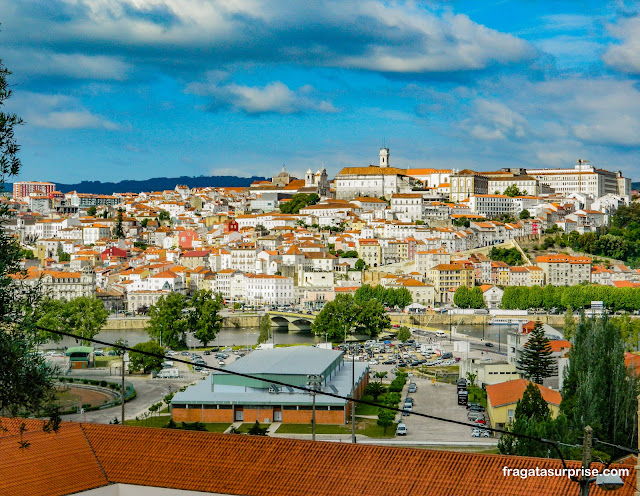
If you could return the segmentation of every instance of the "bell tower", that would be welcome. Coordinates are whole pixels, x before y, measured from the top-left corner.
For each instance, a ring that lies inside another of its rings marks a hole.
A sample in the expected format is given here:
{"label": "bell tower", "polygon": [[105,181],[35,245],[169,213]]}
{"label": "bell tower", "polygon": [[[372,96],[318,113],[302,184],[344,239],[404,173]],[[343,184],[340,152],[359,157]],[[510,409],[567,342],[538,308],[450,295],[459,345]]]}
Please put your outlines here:
{"label": "bell tower", "polygon": [[382,167],[389,167],[389,156],[390,158],[389,148],[381,148],[379,154],[379,166]]}

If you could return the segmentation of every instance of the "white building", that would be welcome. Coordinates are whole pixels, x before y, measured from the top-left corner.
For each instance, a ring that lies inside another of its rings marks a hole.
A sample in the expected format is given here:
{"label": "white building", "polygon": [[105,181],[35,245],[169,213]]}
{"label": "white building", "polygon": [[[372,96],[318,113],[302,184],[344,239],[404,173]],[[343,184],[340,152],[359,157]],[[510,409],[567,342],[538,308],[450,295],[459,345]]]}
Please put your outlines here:
{"label": "white building", "polygon": [[358,197],[384,197],[389,198],[393,194],[410,192],[415,180],[407,175],[406,169],[393,168],[389,164],[389,148],[381,148],[379,155],[379,165],[370,165],[366,167],[344,167],[335,178],[334,185],[337,199],[352,199]]}
{"label": "white building", "polygon": [[293,285],[293,278],[275,275],[257,274],[246,274],[245,278],[246,302],[251,305],[281,305],[290,304],[294,302]]}

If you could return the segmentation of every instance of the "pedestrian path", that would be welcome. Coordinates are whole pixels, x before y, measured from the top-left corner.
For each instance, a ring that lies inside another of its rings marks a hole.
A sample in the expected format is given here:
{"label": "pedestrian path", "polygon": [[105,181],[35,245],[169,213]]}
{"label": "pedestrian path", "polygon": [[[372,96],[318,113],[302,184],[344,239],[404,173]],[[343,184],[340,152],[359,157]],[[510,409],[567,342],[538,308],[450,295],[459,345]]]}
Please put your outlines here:
{"label": "pedestrian path", "polygon": [[226,433],[230,433],[233,428],[237,429],[241,426],[243,422],[241,421],[237,421],[233,423],[223,432]]}
{"label": "pedestrian path", "polygon": [[275,434],[278,429],[282,424],[281,422],[274,422],[269,425],[267,433],[268,435],[272,435]]}

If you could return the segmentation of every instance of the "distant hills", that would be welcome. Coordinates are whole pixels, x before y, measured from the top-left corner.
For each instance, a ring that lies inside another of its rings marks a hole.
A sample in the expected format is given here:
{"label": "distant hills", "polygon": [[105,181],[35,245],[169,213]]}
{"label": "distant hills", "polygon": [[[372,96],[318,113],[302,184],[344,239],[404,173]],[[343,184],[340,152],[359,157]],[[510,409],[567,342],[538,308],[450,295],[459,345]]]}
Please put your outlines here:
{"label": "distant hills", "polygon": [[[248,187],[253,181],[267,180],[263,177],[213,176],[182,176],[173,178],[160,177],[143,180],[126,180],[118,182],[84,181],[77,184],[66,184],[56,183],[56,189],[64,193],[75,191],[79,193],[104,194],[151,191],[173,190],[176,185],[185,185],[190,188],[197,187]],[[13,183],[5,183],[5,191],[13,191]]]}
{"label": "distant hills", "polygon": [[631,188],[635,190],[640,189],[640,182],[632,182],[632,184]]}

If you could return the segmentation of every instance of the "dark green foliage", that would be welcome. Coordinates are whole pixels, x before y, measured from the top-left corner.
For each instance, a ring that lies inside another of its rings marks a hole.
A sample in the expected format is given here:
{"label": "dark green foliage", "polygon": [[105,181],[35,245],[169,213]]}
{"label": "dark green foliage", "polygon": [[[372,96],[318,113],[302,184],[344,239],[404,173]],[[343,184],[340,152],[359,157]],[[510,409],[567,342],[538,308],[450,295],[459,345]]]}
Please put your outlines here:
{"label": "dark green foliage", "polygon": [[401,342],[403,343],[407,341],[407,340],[411,338],[411,332],[408,327],[404,326],[402,326],[398,331],[397,335],[397,339]]}
{"label": "dark green foliage", "polygon": [[523,192],[514,184],[512,184],[505,189],[503,193],[505,195],[511,197],[524,196],[524,192]]}
{"label": "dark green foliage", "polygon": [[312,324],[312,332],[321,336],[327,335],[328,339],[335,340],[344,340],[346,335],[355,330],[361,333],[374,337],[390,325],[390,319],[383,305],[376,299],[370,299],[359,302],[352,296],[348,294],[340,294],[333,300],[325,305]]}
{"label": "dark green foliage", "polygon": [[362,259],[358,259],[355,264],[353,268],[357,271],[361,271],[365,269],[366,269],[366,265],[364,261]]}
{"label": "dark green foliage", "polygon": [[367,395],[371,395],[373,397],[373,401],[376,402],[380,396],[386,392],[388,389],[379,382],[371,382],[366,385],[364,393]]}
{"label": "dark green foliage", "polygon": [[170,221],[170,215],[168,211],[164,210],[160,210],[159,214],[158,215],[158,221]]}
{"label": "dark green foliage", "polygon": [[248,434],[251,435],[255,435],[266,436],[268,429],[269,428],[264,428],[260,426],[260,423],[256,420],[252,427],[248,430]]}
{"label": "dark green foliage", "polygon": [[569,357],[569,365],[562,392],[563,400],[561,406],[571,425],[580,432],[587,424],[594,428],[594,437],[625,446],[635,446],[637,438],[637,397],[640,392],[640,385],[637,377],[626,368],[624,360],[624,343],[620,327],[608,319],[582,319],[578,325]]}
{"label": "dark green foliage", "polygon": [[[154,370],[160,370],[164,359],[161,357],[153,357],[139,353],[131,352],[130,354],[129,369],[132,373],[142,369],[144,373],[148,373]],[[164,355],[164,348],[154,341],[150,341],[137,344],[132,349],[143,351],[160,355]]]}
{"label": "dark green foliage", "polygon": [[209,342],[213,341],[222,327],[223,319],[220,313],[223,306],[223,301],[222,296],[218,293],[214,295],[211,291],[205,290],[198,290],[192,296],[189,306],[189,324],[190,330],[194,332],[194,336],[206,347]]}
{"label": "dark green foliage", "polygon": [[269,315],[265,313],[260,320],[259,327],[260,331],[257,342],[259,344],[268,342],[271,336],[271,321]]}
{"label": "dark green foliage", "polygon": [[520,251],[516,248],[501,248],[493,247],[489,253],[489,258],[494,261],[501,261],[511,266],[523,265],[524,261]]}
{"label": "dark green foliage", "polygon": [[353,250],[349,250],[340,254],[340,257],[343,258],[358,258],[358,254],[357,251]]}
{"label": "dark green foliage", "polygon": [[88,216],[92,216],[92,217],[96,215],[97,211],[96,207],[94,206],[92,206],[88,208],[87,213]]}
{"label": "dark green foliage", "polygon": [[408,375],[402,372],[398,372],[395,379],[391,383],[388,390],[392,393],[399,393],[402,391],[407,379]]}
{"label": "dark green foliage", "polygon": [[519,219],[523,220],[524,219],[528,219],[532,217],[529,210],[525,209],[524,209],[520,212],[519,217]]}
{"label": "dark green foliage", "polygon": [[114,237],[119,238],[124,238],[125,236],[123,228],[123,218],[124,210],[121,208],[119,208],[113,233]]}
{"label": "dark green foliage", "polygon": [[524,377],[538,384],[542,384],[544,378],[550,377],[556,374],[557,370],[548,338],[546,338],[542,324],[538,321],[531,332],[529,340],[523,348],[520,358],[521,360],[517,367]]}
{"label": "dark green foliage", "polygon": [[469,288],[464,285],[460,285],[457,289],[454,295],[454,303],[457,307],[462,308],[470,308],[471,298]]}
{"label": "dark green foliage", "polygon": [[172,292],[165,296],[160,297],[156,305],[152,306],[149,311],[150,318],[148,322],[147,329],[149,336],[169,347],[185,347],[186,343],[186,333],[189,328],[189,317],[188,312],[183,312],[187,307],[187,300],[185,296],[179,293]]}
{"label": "dark green foliage", "polygon": [[378,414],[377,425],[383,428],[383,432],[386,434],[388,428],[394,424],[395,418],[395,412],[391,410],[381,408],[378,410]]}
{"label": "dark green foliage", "polygon": [[318,195],[314,193],[310,194],[298,193],[293,195],[289,201],[284,203],[280,206],[280,210],[282,213],[293,214],[297,214],[303,208],[309,205],[313,205],[317,203],[320,199]]}
{"label": "dark green foliage", "polygon": [[186,430],[201,431],[206,431],[206,427],[203,423],[199,422],[188,423],[186,422],[182,422],[182,429]]}
{"label": "dark green foliage", "polygon": [[363,303],[372,299],[377,300],[387,307],[398,307],[403,308],[412,303],[412,297],[407,288],[385,288],[380,285],[373,287],[367,284],[359,287],[354,296],[357,303]]}

